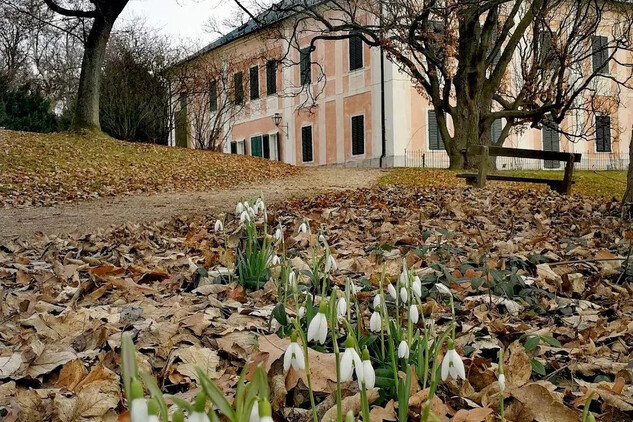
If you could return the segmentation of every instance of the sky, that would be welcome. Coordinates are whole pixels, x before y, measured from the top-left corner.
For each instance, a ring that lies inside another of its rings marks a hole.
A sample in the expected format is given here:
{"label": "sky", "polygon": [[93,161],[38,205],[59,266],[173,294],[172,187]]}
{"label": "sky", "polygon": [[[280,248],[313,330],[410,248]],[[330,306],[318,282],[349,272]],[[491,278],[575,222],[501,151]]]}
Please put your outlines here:
{"label": "sky", "polygon": [[176,39],[182,39],[195,44],[200,47],[212,41],[217,35],[205,33],[203,27],[210,17],[222,18],[227,17],[232,10],[231,0],[131,0],[124,11],[120,18],[121,23],[134,17],[144,16],[149,25]]}

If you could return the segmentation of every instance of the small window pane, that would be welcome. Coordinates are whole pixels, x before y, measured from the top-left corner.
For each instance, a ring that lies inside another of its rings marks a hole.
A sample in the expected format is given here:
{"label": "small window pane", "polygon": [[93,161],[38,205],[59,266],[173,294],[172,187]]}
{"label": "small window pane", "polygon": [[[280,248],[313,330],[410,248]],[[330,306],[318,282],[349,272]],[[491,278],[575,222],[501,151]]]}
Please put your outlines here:
{"label": "small window pane", "polygon": [[214,80],[210,82],[209,87],[209,101],[210,111],[214,112],[218,110],[218,98],[217,85],[217,81]]}
{"label": "small window pane", "polygon": [[363,66],[363,42],[361,36],[354,36],[349,39],[349,61],[350,71],[362,68]]}
{"label": "small window pane", "polygon": [[302,162],[309,162],[313,161],[312,136],[312,126],[307,126],[302,128]]}
{"label": "small window pane", "polygon": [[596,152],[611,152],[611,135],[610,120],[610,116],[596,116]]}
{"label": "small window pane", "polygon": [[234,99],[236,104],[243,104],[244,100],[243,74],[242,72],[239,72],[234,74]]}
{"label": "small window pane", "polygon": [[258,99],[260,95],[259,88],[259,70],[257,66],[250,68],[249,72],[250,100]]}
{"label": "small window pane", "polygon": [[267,91],[267,95],[274,95],[277,91],[277,60],[269,60],[266,64],[266,71]]}
{"label": "small window pane", "polygon": [[609,74],[609,62],[608,39],[606,36],[592,36],[592,55],[593,71],[603,74]]}
{"label": "small window pane", "polygon": [[311,70],[311,59],[310,46],[300,50],[300,80],[302,85],[310,84],[312,79]]}

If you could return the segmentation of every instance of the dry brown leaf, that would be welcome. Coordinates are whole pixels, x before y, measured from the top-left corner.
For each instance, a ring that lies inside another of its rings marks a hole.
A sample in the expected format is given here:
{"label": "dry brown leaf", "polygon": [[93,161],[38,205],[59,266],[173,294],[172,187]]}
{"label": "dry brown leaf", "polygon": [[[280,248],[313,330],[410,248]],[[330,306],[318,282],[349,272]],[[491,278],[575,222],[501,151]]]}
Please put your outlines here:
{"label": "dry brown leaf", "polygon": [[219,358],[216,352],[210,349],[193,346],[180,348],[173,354],[183,361],[176,367],[179,373],[192,379],[193,380],[199,380],[195,369],[199,369],[205,373],[209,378],[213,379],[218,378],[220,374],[217,370],[219,362]]}
{"label": "dry brown leaf", "polygon": [[578,422],[580,417],[579,413],[567,407],[562,403],[544,386],[534,383],[530,383],[517,388],[509,389],[508,394],[514,397],[524,405],[537,422]]}
{"label": "dry brown leaf", "polygon": [[[352,396],[344,398],[341,403],[342,407],[342,411],[343,415],[347,414],[351,410],[355,416],[361,411],[361,397],[360,392]],[[325,413],[321,419],[321,422],[328,422],[331,420],[336,420],[337,410],[337,406],[335,405],[327,411]],[[379,392],[378,387],[367,391],[367,400],[370,405],[372,403],[379,398]]]}
{"label": "dry brown leaf", "polygon": [[486,422],[493,413],[493,409],[489,408],[477,408],[468,410],[464,409],[460,409],[454,416],[451,420],[451,422]]}
{"label": "dry brown leaf", "polygon": [[370,418],[371,422],[391,421],[395,421],[397,419],[396,415],[395,404],[394,400],[390,400],[384,407],[376,406],[372,407],[370,413]]}
{"label": "dry brown leaf", "polygon": [[56,385],[60,387],[64,387],[69,390],[73,390],[80,382],[83,378],[85,374],[85,369],[83,364],[80,359],[75,359],[65,364],[62,368],[59,375]]}

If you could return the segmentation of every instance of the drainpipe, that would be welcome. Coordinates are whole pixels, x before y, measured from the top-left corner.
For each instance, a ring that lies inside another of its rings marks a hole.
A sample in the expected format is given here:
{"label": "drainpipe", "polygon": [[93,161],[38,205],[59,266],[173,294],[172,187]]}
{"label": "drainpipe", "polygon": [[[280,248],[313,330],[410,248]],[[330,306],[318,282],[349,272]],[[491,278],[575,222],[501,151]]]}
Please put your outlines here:
{"label": "drainpipe", "polygon": [[382,151],[380,159],[380,168],[383,168],[385,165],[386,151],[386,127],[385,122],[386,116],[385,93],[385,62],[383,48],[381,44],[380,49],[380,67],[381,89],[381,139]]}

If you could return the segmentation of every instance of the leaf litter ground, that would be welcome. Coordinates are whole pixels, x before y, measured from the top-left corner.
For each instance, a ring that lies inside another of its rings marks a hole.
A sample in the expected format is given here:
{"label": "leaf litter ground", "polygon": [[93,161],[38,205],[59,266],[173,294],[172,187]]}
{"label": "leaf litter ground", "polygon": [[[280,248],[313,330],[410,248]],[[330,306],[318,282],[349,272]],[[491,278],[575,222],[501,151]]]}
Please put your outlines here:
{"label": "leaf litter ground", "polygon": [[[468,381],[442,384],[431,406],[442,421],[495,421],[499,390],[494,371],[498,347],[506,349],[506,421],[579,421],[581,409],[590,391],[597,392],[591,410],[603,421],[631,421],[633,409],[633,321],[633,290],[629,276],[623,270],[632,239],[630,223],[620,219],[620,204],[581,197],[565,198],[553,193],[499,189],[478,191],[467,188],[390,188],[326,193],[315,198],[279,204],[269,210],[269,224],[285,226],[288,252],[296,269],[306,265],[316,236],[296,232],[305,217],[315,234],[322,229],[340,266],[333,279],[342,285],[348,276],[362,290],[358,295],[366,314],[383,267],[391,280],[399,276],[402,257],[415,269],[428,289],[437,281],[449,283],[457,299],[457,349],[464,355]],[[233,260],[223,252],[224,239],[212,231],[216,216],[203,216],[145,225],[128,224],[102,233],[82,236],[46,237],[6,244],[0,248],[0,414],[8,420],[34,421],[125,420],[120,387],[120,332],[132,331],[139,352],[139,366],[154,375],[164,391],[191,399],[196,394],[196,367],[204,369],[230,396],[247,359],[264,364],[270,377],[273,407],[279,420],[309,420],[304,378],[292,370],[284,377],[280,359],[289,341],[271,332],[270,319],[278,296],[272,282],[255,292],[246,292],[234,284],[217,284],[219,270]],[[318,392],[319,416],[334,407],[335,379],[333,354],[314,351],[310,358],[314,388]],[[450,322],[450,308],[427,290],[423,310],[441,328]],[[372,420],[392,420],[397,405],[373,392]],[[413,390],[409,406],[410,419],[417,420],[428,391]],[[351,382],[344,390],[349,407],[354,409],[355,387]],[[226,229],[236,234],[239,222],[229,215]],[[237,245],[237,234],[228,237],[229,247]]]}

